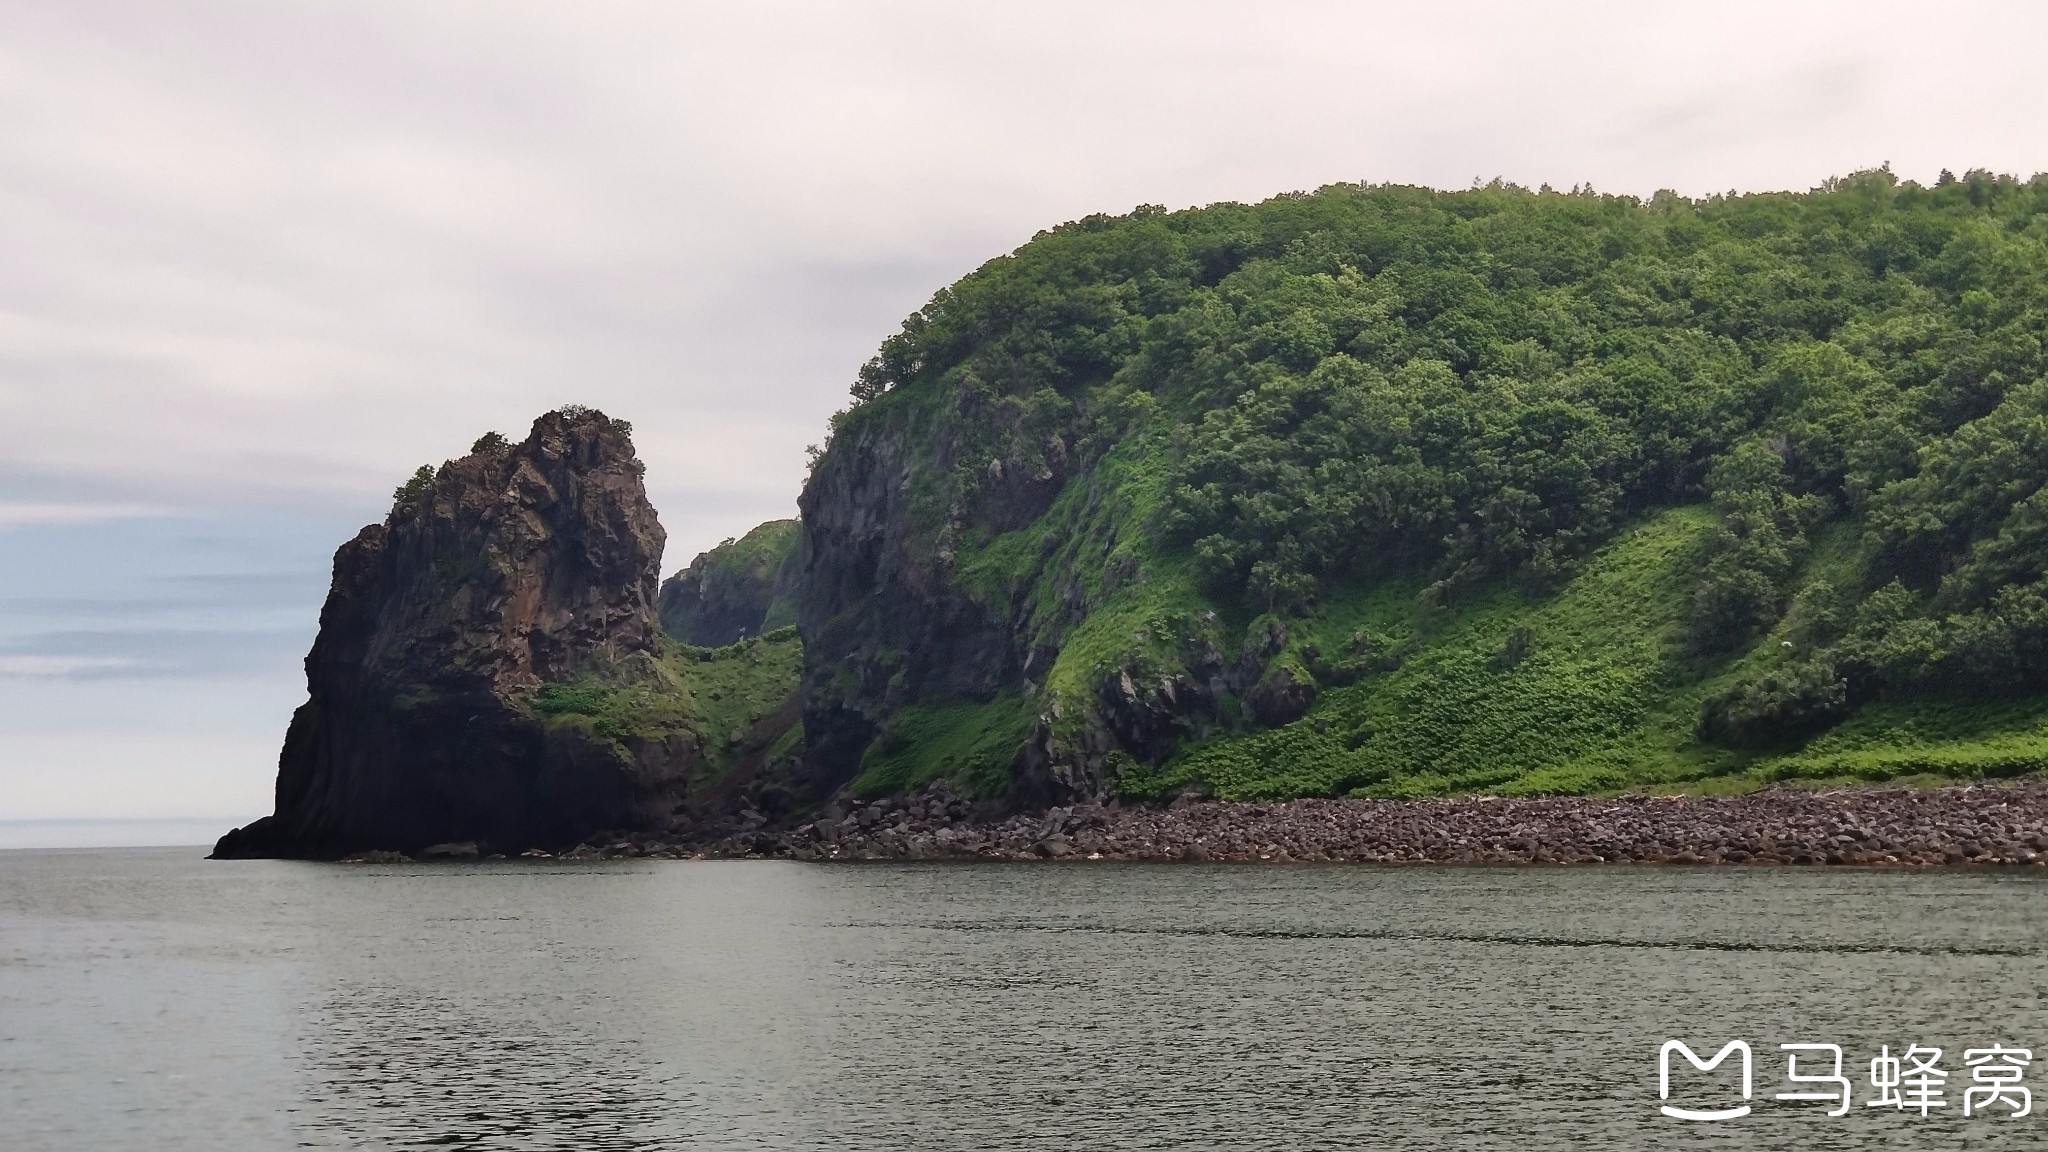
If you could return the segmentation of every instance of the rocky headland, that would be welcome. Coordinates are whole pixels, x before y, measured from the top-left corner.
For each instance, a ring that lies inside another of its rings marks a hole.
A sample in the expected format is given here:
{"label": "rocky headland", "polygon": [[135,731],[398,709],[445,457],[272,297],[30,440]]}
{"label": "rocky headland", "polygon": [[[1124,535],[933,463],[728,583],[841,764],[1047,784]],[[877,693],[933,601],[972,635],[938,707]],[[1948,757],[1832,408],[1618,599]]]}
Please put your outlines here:
{"label": "rocky headland", "polygon": [[662,641],[655,599],[664,532],[646,496],[628,425],[588,409],[570,408],[540,416],[522,443],[487,434],[462,458],[420,472],[397,492],[390,515],[339,548],[317,639],[305,662],[309,699],[294,715],[281,750],[273,815],[221,837],[215,856],[333,856],[357,849],[415,851],[440,842],[472,839],[520,844],[570,841],[599,828],[669,829],[689,770],[702,753],[697,734],[681,726],[653,727],[615,740],[585,724],[553,723],[536,708],[543,689],[597,666],[628,671],[651,661]]}
{"label": "rocky headland", "polygon": [[[2048,863],[2048,780],[1938,787],[1769,788],[1726,796],[1308,798],[1262,803],[1209,799],[1195,786],[1170,802],[1120,795],[1089,776],[1057,772],[1043,742],[1058,713],[1019,712],[1025,727],[989,742],[1003,768],[975,791],[943,774],[913,788],[837,765],[860,718],[815,712],[842,610],[818,620],[816,598],[796,606],[799,625],[703,648],[663,632],[656,578],[664,532],[647,500],[626,423],[574,407],[541,416],[520,444],[487,434],[464,457],[418,473],[396,493],[391,515],[339,548],[318,638],[306,662],[309,698],[294,716],[281,753],[274,814],[222,837],[214,855],[376,860],[492,858],[765,857],[799,860],[1127,860],[1493,864],[1590,863],[1932,865]],[[848,547],[824,530],[860,519],[807,503],[821,530],[807,545],[787,521],[701,557],[669,584],[669,608],[718,633],[756,629],[787,609],[792,571],[872,603],[890,598],[873,569],[826,578]],[[954,670],[979,666],[967,640],[985,633],[932,602],[898,604],[930,630],[918,658]],[[877,747],[955,757],[961,747],[944,725],[896,729]],[[1252,671],[1287,642],[1271,624],[1240,661]],[[1257,677],[1224,669],[1218,691],[1246,690]],[[1105,700],[1144,704],[1125,675]],[[902,689],[909,676],[875,685],[884,694]]]}
{"label": "rocky headland", "polygon": [[[657,587],[661,537],[624,424],[578,408],[547,415],[520,445],[496,438],[405,485],[389,517],[345,546],[280,764],[276,814],[223,839],[221,855],[546,851],[625,844],[714,853],[1382,859],[2018,859],[2034,826],[1976,812],[2002,791],[1762,791],[1741,800],[1488,800],[1462,797],[1754,791],[1767,784],[2048,778],[2048,298],[2035,268],[2048,185],[1979,172],[1926,189],[1879,169],[1807,192],[1705,199],[1343,185],[1254,203],[1088,217],[1045,231],[937,293],[876,350],[811,461],[797,511],[709,550]],[[936,780],[957,792],[940,827],[922,790]]]}

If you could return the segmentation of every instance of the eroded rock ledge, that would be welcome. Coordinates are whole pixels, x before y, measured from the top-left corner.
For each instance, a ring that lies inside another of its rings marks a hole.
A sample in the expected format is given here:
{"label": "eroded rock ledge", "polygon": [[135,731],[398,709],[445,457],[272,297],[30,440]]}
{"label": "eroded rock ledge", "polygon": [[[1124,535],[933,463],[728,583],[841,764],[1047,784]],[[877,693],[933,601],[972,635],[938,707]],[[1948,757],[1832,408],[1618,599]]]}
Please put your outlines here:
{"label": "eroded rock ledge", "polygon": [[[1466,797],[1413,800],[1310,799],[1276,803],[1178,802],[1169,806],[1079,806],[997,820],[980,819],[971,805],[941,787],[860,806],[835,806],[824,819],[785,830],[770,829],[756,814],[742,814],[708,841],[602,837],[558,853],[569,860],[632,857],[775,857],[804,860],[938,859],[1551,864],[1621,863],[1906,866],[1957,865],[2048,866],[2048,781],[2013,785],[1970,785],[1939,788],[1873,787],[1820,791],[1780,788],[1729,797],[1523,798]],[[554,858],[556,851],[534,848],[527,855]]]}

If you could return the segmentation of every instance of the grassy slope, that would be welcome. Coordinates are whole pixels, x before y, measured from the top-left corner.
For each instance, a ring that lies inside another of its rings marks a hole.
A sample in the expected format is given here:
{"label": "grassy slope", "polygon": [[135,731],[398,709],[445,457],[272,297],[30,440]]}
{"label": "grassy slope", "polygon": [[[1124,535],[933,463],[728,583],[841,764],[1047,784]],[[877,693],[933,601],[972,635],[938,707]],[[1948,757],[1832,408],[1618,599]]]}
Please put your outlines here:
{"label": "grassy slope", "polygon": [[892,716],[886,734],[874,743],[863,758],[862,771],[851,787],[859,795],[878,795],[915,789],[935,779],[945,778],[972,796],[1000,795],[1007,782],[1007,770],[1018,749],[1030,735],[1037,713],[1031,701],[1007,692],[988,702],[926,701],[906,707]]}
{"label": "grassy slope", "polygon": [[1907,704],[1875,703],[1794,753],[1764,760],[1750,770],[1749,781],[1809,780],[1830,782],[1875,781],[1903,778],[1979,778],[2011,776],[2048,770],[2048,701],[2036,698],[2010,701],[1952,700]]}
{"label": "grassy slope", "polygon": [[777,723],[788,711],[801,677],[801,644],[792,626],[717,648],[701,648],[668,641],[658,659],[640,657],[613,666],[588,668],[573,681],[543,687],[534,708],[548,723],[586,725],[598,736],[623,743],[639,738],[659,738],[677,732],[698,733],[707,759],[689,783],[692,795],[718,787],[744,759],[765,751],[772,760],[789,761],[800,751],[801,728]]}
{"label": "grassy slope", "polygon": [[[1649,518],[1608,546],[1556,594],[1533,601],[1502,587],[1435,624],[1417,618],[1411,589],[1386,585],[1337,598],[1306,642],[1339,651],[1360,631],[1394,640],[1401,667],[1325,693],[1306,717],[1279,729],[1226,736],[1189,750],[1156,773],[1126,780],[1127,791],[1151,795],[1199,779],[1223,796],[1257,798],[1305,794],[1421,795],[1474,790],[1516,794],[1658,789],[1739,789],[1785,778],[1877,780],[1919,774],[1973,777],[2048,769],[2048,702],[1933,701],[1874,705],[1802,748],[1757,755],[1704,746],[1692,738],[1700,703],[1744,674],[1792,654],[1775,631],[1735,658],[1700,665],[1684,651],[1680,627],[1698,536],[1711,525],[1704,508],[1679,508]],[[1810,567],[1818,569],[1832,559],[1824,546]]]}

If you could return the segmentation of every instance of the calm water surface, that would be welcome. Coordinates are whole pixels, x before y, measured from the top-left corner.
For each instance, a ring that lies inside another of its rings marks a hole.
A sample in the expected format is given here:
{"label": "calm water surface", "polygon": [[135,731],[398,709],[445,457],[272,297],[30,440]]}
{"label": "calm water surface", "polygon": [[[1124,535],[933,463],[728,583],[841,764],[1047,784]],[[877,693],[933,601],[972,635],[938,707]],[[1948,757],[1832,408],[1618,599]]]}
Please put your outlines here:
{"label": "calm water surface", "polygon": [[[1962,1049],[2003,1041],[2040,1052],[2027,1081],[2048,1089],[2048,882],[2015,873],[1914,875],[1840,870],[1526,869],[1077,865],[844,865],[708,862],[380,867],[201,861],[195,849],[0,853],[0,1138],[13,1150],[108,1148],[836,1149],[1796,1148],[1809,1149],[2048,1147],[2048,1104],[2026,1119],[1921,1118],[1863,1107],[1867,1062],[1879,1044],[1944,1046],[1959,1106]],[[1742,1037],[1758,1051],[1757,1113],[1741,1121],[1694,1125],[1657,1115],[1656,1050],[1674,1036],[1705,1052]],[[1783,1071],[1778,1042],[1840,1042],[1860,1088],[1852,1116],[1770,1101]]]}

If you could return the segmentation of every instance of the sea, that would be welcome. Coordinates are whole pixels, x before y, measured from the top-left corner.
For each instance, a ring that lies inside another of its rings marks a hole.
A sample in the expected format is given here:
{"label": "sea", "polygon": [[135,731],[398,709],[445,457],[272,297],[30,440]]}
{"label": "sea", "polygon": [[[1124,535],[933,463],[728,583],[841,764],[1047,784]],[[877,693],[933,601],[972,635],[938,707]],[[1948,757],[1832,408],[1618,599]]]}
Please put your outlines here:
{"label": "sea", "polygon": [[[2034,872],[1642,867],[1491,868],[1187,864],[648,861],[377,865],[204,861],[200,847],[0,851],[0,1146],[17,1151],[94,1149],[1029,1150],[1050,1149],[1936,1149],[2048,1147],[2048,1099],[2022,1116],[2019,1088],[2048,1088],[2048,881]],[[1717,1121],[1666,1114],[1745,1111]]]}

